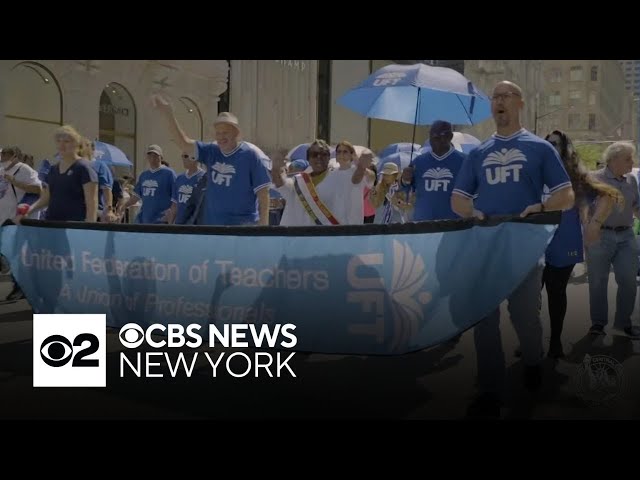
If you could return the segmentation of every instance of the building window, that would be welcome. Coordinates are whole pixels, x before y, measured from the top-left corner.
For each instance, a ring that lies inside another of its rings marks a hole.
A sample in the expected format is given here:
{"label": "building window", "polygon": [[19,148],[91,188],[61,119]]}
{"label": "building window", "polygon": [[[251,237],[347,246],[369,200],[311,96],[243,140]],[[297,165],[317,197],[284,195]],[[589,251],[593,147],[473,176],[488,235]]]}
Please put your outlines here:
{"label": "building window", "polygon": [[221,94],[218,103],[218,113],[225,112],[230,112],[230,91],[231,83],[230,79],[231,71],[231,60],[226,60],[228,65],[227,80],[227,87],[224,93]]}
{"label": "building window", "polygon": [[555,69],[551,71],[551,77],[550,81],[554,83],[556,83],[561,82],[562,78],[562,74],[561,70],[557,69]]}
{"label": "building window", "polygon": [[330,135],[331,97],[331,60],[318,60],[318,87],[317,110],[317,138],[325,140],[329,143],[331,142]]}
{"label": "building window", "polygon": [[568,128],[571,130],[579,129],[581,127],[580,120],[581,122],[580,114],[569,114],[568,119]]}
{"label": "building window", "polygon": [[595,130],[596,128],[596,114],[592,113],[589,114],[588,125],[588,129],[591,130]]}
{"label": "building window", "polygon": [[27,61],[16,64],[10,71],[6,79],[5,128],[2,134],[2,140],[18,146],[26,153],[33,155],[36,168],[40,161],[46,158],[51,159],[51,155],[55,153],[54,132],[63,123],[63,101],[62,92],[57,80],[47,68],[35,62]]}
{"label": "building window", "polygon": [[582,91],[578,90],[570,90],[569,94],[569,98],[572,100],[581,100],[582,96]]}
{"label": "building window", "polygon": [[597,95],[595,91],[591,91],[590,93],[589,91],[589,100],[588,102],[590,106],[592,106],[596,104],[596,101]]}
{"label": "building window", "polygon": [[561,105],[561,97],[560,92],[554,92],[553,94],[549,95],[548,100],[548,105],[551,106],[557,106]]}
{"label": "building window", "polygon": [[99,141],[112,145],[121,150],[134,165],[134,176],[136,172],[136,108],[132,97],[126,88],[118,83],[113,82],[106,85],[102,92],[99,102]]}
{"label": "building window", "polygon": [[591,81],[598,81],[598,67],[596,66],[592,66],[591,69]]}
{"label": "building window", "polygon": [[570,81],[582,81],[583,79],[583,70],[582,66],[575,66],[570,68]]}

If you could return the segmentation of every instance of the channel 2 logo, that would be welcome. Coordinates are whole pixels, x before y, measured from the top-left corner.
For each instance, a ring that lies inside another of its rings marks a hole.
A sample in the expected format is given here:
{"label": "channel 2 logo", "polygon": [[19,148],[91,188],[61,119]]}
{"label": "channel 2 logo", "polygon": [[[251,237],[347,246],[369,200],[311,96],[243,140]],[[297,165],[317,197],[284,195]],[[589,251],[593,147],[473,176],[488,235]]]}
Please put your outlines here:
{"label": "channel 2 logo", "polygon": [[35,314],[33,324],[33,387],[106,387],[106,314]]}

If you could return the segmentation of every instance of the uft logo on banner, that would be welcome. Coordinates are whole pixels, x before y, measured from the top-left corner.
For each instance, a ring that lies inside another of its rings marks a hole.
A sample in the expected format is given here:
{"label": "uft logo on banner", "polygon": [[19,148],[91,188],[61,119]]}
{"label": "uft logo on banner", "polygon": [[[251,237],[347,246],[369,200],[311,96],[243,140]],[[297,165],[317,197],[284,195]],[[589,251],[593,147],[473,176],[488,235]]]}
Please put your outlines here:
{"label": "uft logo on banner", "polygon": [[33,327],[33,387],[106,387],[106,314],[34,314]]}

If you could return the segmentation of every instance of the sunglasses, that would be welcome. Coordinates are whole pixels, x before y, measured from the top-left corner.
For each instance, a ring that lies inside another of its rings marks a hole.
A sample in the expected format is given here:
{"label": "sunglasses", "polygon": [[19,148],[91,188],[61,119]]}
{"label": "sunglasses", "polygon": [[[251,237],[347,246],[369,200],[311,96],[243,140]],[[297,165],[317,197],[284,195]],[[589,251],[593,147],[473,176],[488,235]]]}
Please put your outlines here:
{"label": "sunglasses", "polygon": [[195,160],[195,157],[183,154],[181,157],[186,160],[187,159]]}
{"label": "sunglasses", "polygon": [[330,156],[331,155],[327,152],[323,151],[309,151],[309,157],[312,158],[316,157],[329,158]]}

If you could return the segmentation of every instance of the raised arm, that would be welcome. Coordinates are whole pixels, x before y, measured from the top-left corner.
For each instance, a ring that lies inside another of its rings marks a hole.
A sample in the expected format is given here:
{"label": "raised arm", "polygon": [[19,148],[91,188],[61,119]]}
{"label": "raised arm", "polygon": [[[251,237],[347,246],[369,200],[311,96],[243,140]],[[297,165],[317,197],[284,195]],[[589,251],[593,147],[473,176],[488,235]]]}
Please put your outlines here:
{"label": "raised arm", "polygon": [[272,159],[272,166],[271,175],[272,181],[275,187],[279,188],[283,186],[286,180],[286,176],[284,172],[285,166],[285,162],[283,157],[279,155],[275,155]]}
{"label": "raised arm", "polygon": [[[363,179],[365,175],[372,163],[373,159],[373,153],[369,150],[365,150],[361,155],[358,160],[358,164],[352,176],[352,183],[355,185],[359,184]],[[373,172],[370,173],[373,175]]]}
{"label": "raised arm", "polygon": [[162,115],[166,121],[171,135],[180,149],[185,152],[191,152],[194,150],[195,140],[188,137],[176,119],[173,107],[166,99],[159,95],[154,95],[152,98],[152,102],[154,106]]}

